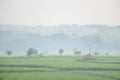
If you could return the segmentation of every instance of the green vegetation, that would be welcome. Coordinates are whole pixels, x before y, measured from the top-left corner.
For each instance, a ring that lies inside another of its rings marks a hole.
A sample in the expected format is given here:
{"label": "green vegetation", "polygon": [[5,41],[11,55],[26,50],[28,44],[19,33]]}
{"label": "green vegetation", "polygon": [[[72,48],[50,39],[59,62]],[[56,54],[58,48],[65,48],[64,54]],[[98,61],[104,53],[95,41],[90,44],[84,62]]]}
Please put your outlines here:
{"label": "green vegetation", "polygon": [[80,52],[82,51],[76,50],[75,49],[74,54],[78,55],[82,53]]}
{"label": "green vegetation", "polygon": [[98,56],[96,55],[100,54],[98,52],[94,52],[94,55]]}
{"label": "green vegetation", "polygon": [[12,51],[8,50],[6,52],[7,55],[11,55],[12,53]]}
{"label": "green vegetation", "polygon": [[93,60],[85,62],[80,62],[80,60],[84,57],[82,56],[51,56],[33,57],[13,57],[10,56],[6,57],[0,57],[0,80],[120,80],[120,57],[110,57],[106,56],[106,57],[98,56],[97,55],[96,60]]}
{"label": "green vegetation", "polygon": [[59,49],[59,54],[62,55],[64,51],[64,49],[62,48]]}
{"label": "green vegetation", "polygon": [[35,55],[33,56],[38,55],[38,50],[33,48],[29,48],[27,51],[27,54],[28,56]]}

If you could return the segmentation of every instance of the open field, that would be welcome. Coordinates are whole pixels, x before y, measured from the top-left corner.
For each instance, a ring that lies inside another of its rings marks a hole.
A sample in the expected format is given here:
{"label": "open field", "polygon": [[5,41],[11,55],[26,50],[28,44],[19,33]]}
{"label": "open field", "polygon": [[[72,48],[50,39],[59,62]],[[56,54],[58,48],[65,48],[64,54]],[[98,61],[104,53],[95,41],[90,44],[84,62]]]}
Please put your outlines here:
{"label": "open field", "polygon": [[0,57],[0,80],[120,80],[120,57],[98,57],[96,58],[98,59],[85,62],[80,62],[80,59],[84,57],[81,56],[44,56],[40,57]]}

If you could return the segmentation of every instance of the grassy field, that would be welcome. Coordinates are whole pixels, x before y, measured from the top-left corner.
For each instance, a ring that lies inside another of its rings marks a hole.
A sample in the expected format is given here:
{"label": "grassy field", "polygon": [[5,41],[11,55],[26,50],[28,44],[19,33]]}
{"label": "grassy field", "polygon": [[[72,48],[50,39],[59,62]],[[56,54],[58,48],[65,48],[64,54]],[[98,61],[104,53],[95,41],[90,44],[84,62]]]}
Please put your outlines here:
{"label": "grassy field", "polygon": [[80,62],[80,60],[84,57],[80,56],[43,56],[41,57],[0,57],[0,80],[120,80],[120,57],[97,57],[96,60],[93,60],[85,62]]}

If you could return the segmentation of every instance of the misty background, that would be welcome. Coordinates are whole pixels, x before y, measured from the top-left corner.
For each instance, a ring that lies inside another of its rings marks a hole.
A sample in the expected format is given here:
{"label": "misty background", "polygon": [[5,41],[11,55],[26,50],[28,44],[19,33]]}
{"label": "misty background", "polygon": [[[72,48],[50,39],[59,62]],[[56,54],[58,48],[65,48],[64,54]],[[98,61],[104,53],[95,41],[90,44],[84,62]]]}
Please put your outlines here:
{"label": "misty background", "polygon": [[60,25],[50,26],[40,25],[36,26],[32,26],[14,25],[0,25],[0,52],[5,54],[6,50],[12,50],[13,52],[13,54],[23,55],[25,54],[27,49],[31,47],[38,49],[39,52],[43,52],[47,55],[51,55],[53,54],[57,55],[58,53],[59,48],[64,48],[65,52],[65,54],[70,55],[75,53],[72,52],[76,49],[81,51],[83,55],[88,54],[89,45],[91,45],[91,49],[92,53],[97,52],[101,53],[98,55],[103,55],[107,52],[109,52],[110,55],[119,55],[120,49],[120,35],[119,37],[120,31],[120,26],[116,26],[98,25],[81,25],[75,24],[71,25],[67,24],[58,24]]}
{"label": "misty background", "polygon": [[43,52],[46,54],[58,54],[58,49],[60,48],[64,48],[65,50],[65,54],[73,54],[73,51],[76,49],[81,51],[83,55],[88,53],[89,45],[91,45],[91,51],[94,52],[99,52],[101,56],[102,55],[107,52],[111,55],[115,55],[118,56],[120,51],[120,35],[119,37],[120,31],[120,0],[0,0],[0,52],[1,54],[5,54],[6,50],[12,50],[14,55],[23,55],[25,54],[27,49],[31,47],[38,49],[39,52]]}

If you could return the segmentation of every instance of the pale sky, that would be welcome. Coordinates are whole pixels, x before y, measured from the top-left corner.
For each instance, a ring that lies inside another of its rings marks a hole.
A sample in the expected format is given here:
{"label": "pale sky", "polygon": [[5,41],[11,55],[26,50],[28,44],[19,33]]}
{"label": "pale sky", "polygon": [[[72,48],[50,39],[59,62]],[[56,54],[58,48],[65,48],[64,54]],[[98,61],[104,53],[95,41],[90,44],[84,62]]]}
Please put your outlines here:
{"label": "pale sky", "polygon": [[48,25],[65,24],[96,24],[113,25],[120,25],[120,0],[0,0],[0,24],[9,24],[26,25],[40,25],[40,24],[44,25]]}

